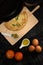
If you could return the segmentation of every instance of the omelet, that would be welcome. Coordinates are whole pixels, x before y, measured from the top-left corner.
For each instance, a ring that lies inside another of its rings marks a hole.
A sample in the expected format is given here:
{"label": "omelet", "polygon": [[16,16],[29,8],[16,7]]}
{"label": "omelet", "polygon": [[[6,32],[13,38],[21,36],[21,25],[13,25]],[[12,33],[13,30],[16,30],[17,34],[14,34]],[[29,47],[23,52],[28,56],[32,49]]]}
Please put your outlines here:
{"label": "omelet", "polygon": [[19,15],[9,21],[4,24],[6,28],[12,31],[16,31],[20,30],[26,25],[28,18],[28,14],[24,8],[23,12],[22,10]]}

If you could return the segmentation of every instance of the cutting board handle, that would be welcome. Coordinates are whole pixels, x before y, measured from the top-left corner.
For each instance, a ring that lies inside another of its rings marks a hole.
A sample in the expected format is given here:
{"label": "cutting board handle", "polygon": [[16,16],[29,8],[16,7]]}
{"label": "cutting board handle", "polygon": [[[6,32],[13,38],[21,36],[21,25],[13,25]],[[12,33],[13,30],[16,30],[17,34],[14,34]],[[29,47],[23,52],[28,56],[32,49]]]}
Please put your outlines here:
{"label": "cutting board handle", "polygon": [[31,12],[32,14],[40,8],[40,5],[37,5]]}

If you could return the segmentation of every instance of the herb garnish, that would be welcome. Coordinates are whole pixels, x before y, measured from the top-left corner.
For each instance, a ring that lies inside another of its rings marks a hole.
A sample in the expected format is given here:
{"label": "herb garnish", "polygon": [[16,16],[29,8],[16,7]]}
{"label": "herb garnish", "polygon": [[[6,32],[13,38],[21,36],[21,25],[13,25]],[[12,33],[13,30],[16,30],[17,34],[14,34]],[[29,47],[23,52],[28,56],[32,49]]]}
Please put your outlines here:
{"label": "herb garnish", "polygon": [[16,24],[11,24],[14,26],[16,26]]}
{"label": "herb garnish", "polygon": [[11,36],[15,38],[18,38],[19,37],[18,34],[12,34]]}
{"label": "herb garnish", "polygon": [[18,20],[18,16],[14,19]]}
{"label": "herb garnish", "polygon": [[20,27],[21,25],[18,23],[14,24],[11,25],[16,26]]}

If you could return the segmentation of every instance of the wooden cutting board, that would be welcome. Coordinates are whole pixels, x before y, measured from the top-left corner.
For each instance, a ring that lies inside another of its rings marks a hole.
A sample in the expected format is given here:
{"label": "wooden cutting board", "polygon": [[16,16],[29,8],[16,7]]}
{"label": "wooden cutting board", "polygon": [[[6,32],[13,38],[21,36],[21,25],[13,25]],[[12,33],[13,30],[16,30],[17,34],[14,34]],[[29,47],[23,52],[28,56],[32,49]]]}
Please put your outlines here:
{"label": "wooden cutting board", "polygon": [[27,23],[24,28],[18,31],[11,31],[7,29],[4,25],[5,22],[1,24],[0,25],[0,32],[4,32],[10,34],[17,33],[19,36],[19,38],[15,39],[11,37],[5,36],[4,37],[9,41],[11,45],[13,45],[19,40],[28,32],[38,23],[38,19],[30,12],[28,8],[24,7],[23,9],[25,9],[28,13],[28,19]]}

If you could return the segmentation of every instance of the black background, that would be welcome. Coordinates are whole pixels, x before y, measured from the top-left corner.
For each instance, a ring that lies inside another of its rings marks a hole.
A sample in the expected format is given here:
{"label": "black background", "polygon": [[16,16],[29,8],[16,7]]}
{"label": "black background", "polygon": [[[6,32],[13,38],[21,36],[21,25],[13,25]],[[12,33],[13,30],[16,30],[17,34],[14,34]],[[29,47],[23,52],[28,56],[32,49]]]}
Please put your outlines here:
{"label": "black background", "polygon": [[[30,32],[27,33],[20,41],[17,42],[17,44],[14,45],[14,46],[11,46],[10,43],[2,36],[0,32],[0,51],[1,53],[0,53],[0,65],[6,65],[7,64],[7,65],[29,65],[30,64],[30,65],[43,65],[43,52],[39,54],[38,54],[35,52],[29,55],[29,59],[27,60],[26,54],[23,55],[26,57],[26,59],[24,58],[24,60],[23,61],[17,62],[13,59],[11,60],[6,59],[6,57],[5,57],[5,52],[6,52],[6,50],[8,50],[8,49],[13,49],[16,52],[16,51],[20,51],[24,53],[28,52],[28,51],[25,51],[27,48],[24,48],[21,50],[18,49],[18,48],[22,40],[25,38],[28,38],[32,40],[33,38],[38,38],[40,40],[41,45],[43,46],[43,1],[40,3],[40,9],[36,11],[34,14],[37,18],[39,20],[39,23],[32,30],[30,30]],[[28,7],[30,9],[31,12],[35,6],[32,6],[32,7]],[[36,59],[35,59],[36,56]],[[33,55],[34,55],[34,56]],[[33,57],[32,56],[33,56]]]}

